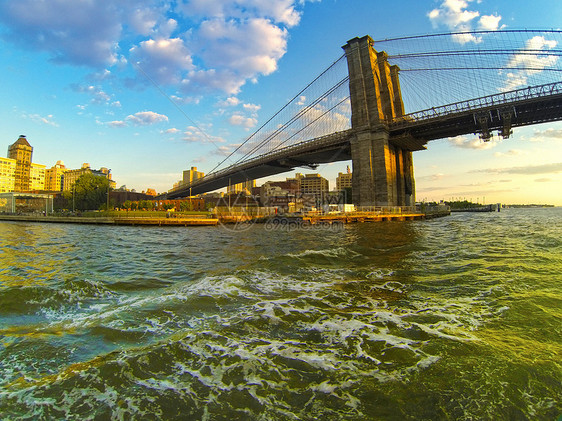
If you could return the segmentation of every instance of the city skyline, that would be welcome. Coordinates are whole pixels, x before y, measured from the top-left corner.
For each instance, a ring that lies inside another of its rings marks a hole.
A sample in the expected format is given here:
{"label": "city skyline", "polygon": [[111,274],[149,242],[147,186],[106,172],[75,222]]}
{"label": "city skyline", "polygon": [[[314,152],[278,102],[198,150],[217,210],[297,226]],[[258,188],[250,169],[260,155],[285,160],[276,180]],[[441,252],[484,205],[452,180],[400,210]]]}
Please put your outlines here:
{"label": "city skyline", "polygon": [[[289,99],[343,53],[340,47],[350,38],[369,34],[376,40],[396,36],[469,29],[532,28],[556,27],[562,16],[562,5],[555,1],[522,2],[453,0],[425,2],[401,1],[393,8],[378,5],[367,8],[361,1],[281,1],[274,3],[257,1],[181,2],[174,8],[166,2],[144,1],[118,8],[104,1],[87,4],[60,1],[43,11],[39,2],[28,0],[15,3],[0,2],[1,58],[6,94],[3,99],[4,143],[9,145],[23,132],[34,147],[34,161],[50,167],[62,159],[68,167],[79,168],[83,162],[91,162],[93,167],[109,166],[117,183],[139,191],[153,186],[159,193],[171,188],[192,165],[207,173],[233,148],[259,127]],[[562,126],[561,122],[515,129],[512,138],[484,143],[475,136],[429,142],[427,151],[413,153],[417,201],[462,198],[508,203],[551,203],[562,206],[562,196],[557,194],[562,178]],[[321,166],[315,171],[329,179],[331,188],[350,161]],[[296,169],[276,178],[289,177]]]}

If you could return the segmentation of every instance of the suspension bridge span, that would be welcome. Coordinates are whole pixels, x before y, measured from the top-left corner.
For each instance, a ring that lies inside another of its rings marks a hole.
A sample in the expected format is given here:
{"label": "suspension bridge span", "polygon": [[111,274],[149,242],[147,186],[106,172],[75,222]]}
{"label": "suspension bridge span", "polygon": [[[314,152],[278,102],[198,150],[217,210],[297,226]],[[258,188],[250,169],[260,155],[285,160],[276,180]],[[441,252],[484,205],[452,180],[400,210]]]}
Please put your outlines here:
{"label": "suspension bridge span", "polygon": [[[459,67],[476,71],[491,71],[503,78],[503,88],[493,93],[406,113],[400,79],[406,70],[389,62],[409,57],[408,53],[390,56],[384,51],[376,51],[372,37],[353,38],[343,46],[344,54],[329,70],[347,64],[347,75],[335,77],[335,83],[321,87],[321,95],[309,101],[306,88],[288,103],[295,106],[296,112],[282,125],[273,119],[260,128],[261,136],[252,135],[227,158],[238,157],[237,161],[202,178],[169,191],[165,197],[176,198],[208,192],[230,185],[286,172],[299,167],[316,168],[319,164],[351,160],[353,171],[352,181],[353,201],[358,206],[409,206],[415,203],[415,185],[412,152],[426,149],[427,142],[438,139],[477,133],[483,141],[488,141],[494,131],[504,138],[510,137],[513,128],[562,120],[562,81],[558,81],[561,70],[558,59],[562,51],[556,48],[557,42],[545,37],[544,32],[520,31],[530,34],[523,48],[497,48],[476,53],[462,50],[433,51],[409,55],[436,63],[444,57],[464,58],[468,60]],[[458,89],[463,93],[478,92],[471,81],[459,79],[447,81],[451,90]],[[493,57],[499,55],[510,57],[503,67],[480,60],[475,62],[474,57]],[[543,75],[549,70],[549,78],[535,79],[541,83],[529,85],[532,75]],[[449,65],[439,68],[439,64],[434,67],[448,74],[457,67]],[[329,78],[328,70],[320,76]],[[529,86],[516,87],[525,81]],[[559,36],[560,31],[549,31]]]}

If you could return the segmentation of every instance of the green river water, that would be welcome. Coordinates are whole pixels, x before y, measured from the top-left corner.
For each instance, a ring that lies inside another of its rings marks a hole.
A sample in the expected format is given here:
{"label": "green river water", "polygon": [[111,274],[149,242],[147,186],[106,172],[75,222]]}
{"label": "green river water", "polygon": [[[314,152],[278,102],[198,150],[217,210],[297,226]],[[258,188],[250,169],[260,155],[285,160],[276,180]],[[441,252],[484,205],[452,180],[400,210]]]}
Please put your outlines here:
{"label": "green river water", "polygon": [[291,229],[258,224],[240,232],[220,227],[120,227],[8,222],[0,222],[0,419],[13,420],[130,420],[134,419],[237,420],[560,420],[562,409],[562,208],[510,209],[497,213],[459,214],[428,221],[362,223],[343,226]]}

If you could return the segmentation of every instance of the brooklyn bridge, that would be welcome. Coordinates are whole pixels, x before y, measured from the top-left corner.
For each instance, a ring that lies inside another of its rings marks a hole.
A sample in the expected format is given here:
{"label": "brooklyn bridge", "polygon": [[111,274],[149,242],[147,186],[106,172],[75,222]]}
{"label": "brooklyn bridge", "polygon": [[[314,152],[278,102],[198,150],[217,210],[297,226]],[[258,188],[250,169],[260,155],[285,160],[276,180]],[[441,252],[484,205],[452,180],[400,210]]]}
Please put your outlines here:
{"label": "brooklyn bridge", "polygon": [[237,147],[203,178],[171,190],[164,197],[175,198],[208,192],[230,185],[290,171],[299,167],[315,168],[321,164],[342,161],[352,161],[353,202],[360,206],[409,206],[415,204],[415,185],[412,152],[426,149],[431,140],[476,134],[485,143],[495,134],[508,139],[513,128],[562,120],[561,40],[562,31],[534,30],[503,30],[466,33],[438,34],[375,41],[369,36],[351,39],[343,46],[344,54],[285,105],[275,115]]}

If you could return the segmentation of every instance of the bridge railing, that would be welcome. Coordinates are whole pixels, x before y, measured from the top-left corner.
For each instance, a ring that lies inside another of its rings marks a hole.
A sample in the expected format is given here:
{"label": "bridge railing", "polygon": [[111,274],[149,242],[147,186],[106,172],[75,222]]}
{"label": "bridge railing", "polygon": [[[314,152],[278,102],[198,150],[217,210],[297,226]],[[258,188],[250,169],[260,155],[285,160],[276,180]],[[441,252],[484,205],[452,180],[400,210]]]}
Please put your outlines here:
{"label": "bridge railing", "polygon": [[487,96],[431,108],[407,114],[390,124],[394,128],[399,128],[403,126],[407,126],[416,121],[420,121],[447,116],[451,114],[480,110],[508,103],[527,100],[562,93],[562,82],[556,82],[547,84],[529,87],[500,93]]}

